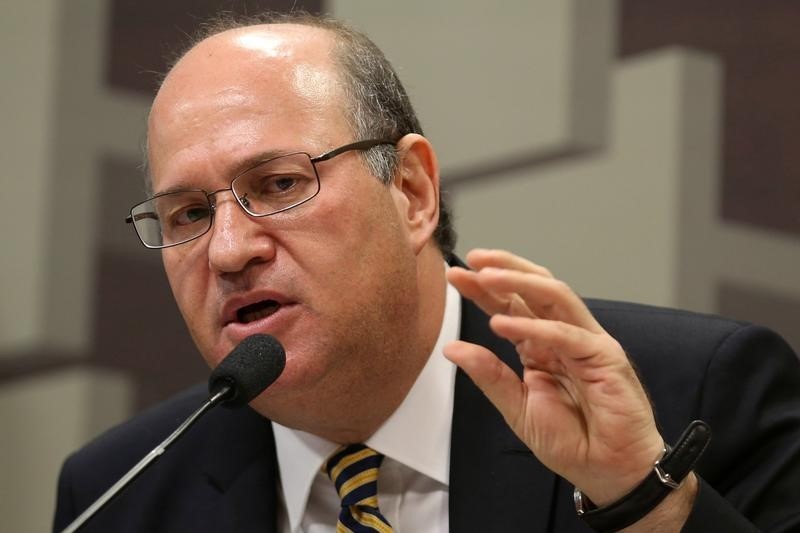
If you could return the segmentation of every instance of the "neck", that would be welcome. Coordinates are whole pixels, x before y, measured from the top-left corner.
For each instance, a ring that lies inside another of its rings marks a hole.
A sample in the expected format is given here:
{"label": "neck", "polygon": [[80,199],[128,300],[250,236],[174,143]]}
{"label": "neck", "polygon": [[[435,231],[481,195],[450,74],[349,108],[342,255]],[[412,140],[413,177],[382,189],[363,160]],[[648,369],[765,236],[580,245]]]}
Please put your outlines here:
{"label": "neck", "polygon": [[389,418],[405,399],[431,355],[440,333],[444,317],[447,284],[445,276],[445,263],[437,249],[420,259],[417,270],[418,288],[417,295],[418,307],[417,320],[405,335],[402,350],[395,348],[393,353],[388,354],[387,360],[393,361],[393,371],[378,374],[384,378],[374,382],[371,390],[359,396],[363,398],[375,395],[375,391],[379,391],[380,401],[365,401],[359,402],[366,408],[350,419],[359,421],[350,427],[331,427],[314,433],[328,440],[342,444],[364,442]]}

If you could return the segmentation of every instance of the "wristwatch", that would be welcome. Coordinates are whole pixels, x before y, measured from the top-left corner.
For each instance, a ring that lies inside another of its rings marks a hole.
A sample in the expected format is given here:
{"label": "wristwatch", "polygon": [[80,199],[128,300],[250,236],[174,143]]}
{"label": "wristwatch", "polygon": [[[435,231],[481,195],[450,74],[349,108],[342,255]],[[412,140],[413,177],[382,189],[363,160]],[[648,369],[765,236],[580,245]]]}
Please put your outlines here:
{"label": "wristwatch", "polygon": [[575,486],[574,493],[574,501],[577,514],[592,528],[601,532],[611,532],[620,530],[638,521],[651,511],[671,492],[680,487],[682,482],[692,469],[710,442],[711,432],[709,425],[700,420],[695,420],[687,427],[674,447],[665,446],[663,456],[656,461],[650,474],[636,487],[629,493],[611,504],[598,508]]}

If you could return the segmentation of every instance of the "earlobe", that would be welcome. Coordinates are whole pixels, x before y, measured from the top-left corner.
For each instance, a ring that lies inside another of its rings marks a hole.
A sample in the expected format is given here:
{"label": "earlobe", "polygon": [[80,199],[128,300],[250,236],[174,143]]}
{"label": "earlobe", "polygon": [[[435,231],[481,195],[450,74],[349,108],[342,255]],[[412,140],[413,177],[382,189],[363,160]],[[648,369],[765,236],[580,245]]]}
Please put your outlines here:
{"label": "earlobe", "polygon": [[437,158],[432,146],[426,138],[417,134],[407,134],[397,144],[399,155],[398,169],[395,175],[394,187],[399,194],[399,209],[408,230],[410,239],[415,253],[419,253],[432,238],[438,222],[439,212],[440,177]]}

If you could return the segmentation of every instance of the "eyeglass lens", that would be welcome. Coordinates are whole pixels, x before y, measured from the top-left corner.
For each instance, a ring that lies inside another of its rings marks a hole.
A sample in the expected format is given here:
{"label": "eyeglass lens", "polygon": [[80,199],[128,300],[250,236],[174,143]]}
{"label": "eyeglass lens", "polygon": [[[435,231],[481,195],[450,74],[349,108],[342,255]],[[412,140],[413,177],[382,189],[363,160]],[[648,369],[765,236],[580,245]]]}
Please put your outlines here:
{"label": "eyeglass lens", "polygon": [[[265,161],[236,177],[230,185],[238,202],[252,216],[265,216],[297,206],[315,196],[319,190],[319,182],[314,166],[306,153],[295,153]],[[134,207],[131,213],[136,230],[143,242],[149,247],[163,247],[188,241],[203,234],[210,228],[213,211],[213,199],[203,191],[177,191],[158,195]]]}

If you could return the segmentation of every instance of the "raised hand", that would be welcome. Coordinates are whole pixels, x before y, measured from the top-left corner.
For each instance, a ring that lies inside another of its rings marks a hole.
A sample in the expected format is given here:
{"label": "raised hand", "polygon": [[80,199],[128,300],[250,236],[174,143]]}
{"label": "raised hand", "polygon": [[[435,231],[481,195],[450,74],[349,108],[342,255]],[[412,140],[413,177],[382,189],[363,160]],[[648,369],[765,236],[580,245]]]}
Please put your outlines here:
{"label": "raised hand", "polygon": [[522,379],[484,347],[459,341],[447,345],[444,350],[446,357],[463,369],[495,405],[515,433],[546,466],[579,487],[596,505],[606,505],[624,496],[649,474],[665,445],[656,427],[648,398],[621,346],[600,325],[580,298],[564,283],[556,279],[547,269],[508,252],[496,250],[474,250],[466,256],[471,270],[455,267],[448,270],[448,280],[467,298],[471,299],[491,317],[490,326],[496,334],[514,343],[524,368]]}

